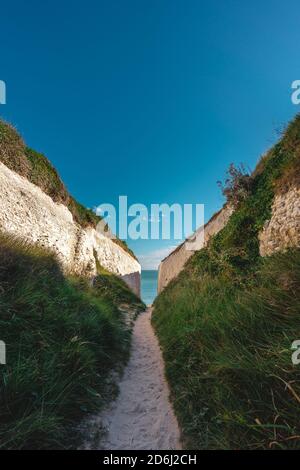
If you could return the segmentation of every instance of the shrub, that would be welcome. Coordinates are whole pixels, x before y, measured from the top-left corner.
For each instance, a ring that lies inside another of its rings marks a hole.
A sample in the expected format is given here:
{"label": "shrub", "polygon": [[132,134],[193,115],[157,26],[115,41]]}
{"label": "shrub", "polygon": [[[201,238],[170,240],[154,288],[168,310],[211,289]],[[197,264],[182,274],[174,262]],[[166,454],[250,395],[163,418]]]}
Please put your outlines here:
{"label": "shrub", "polygon": [[251,191],[252,183],[252,178],[246,171],[242,163],[239,167],[235,167],[233,163],[231,163],[227,172],[227,177],[224,183],[218,180],[218,184],[221,189],[224,196],[229,204],[236,208],[243,201],[248,197]]}

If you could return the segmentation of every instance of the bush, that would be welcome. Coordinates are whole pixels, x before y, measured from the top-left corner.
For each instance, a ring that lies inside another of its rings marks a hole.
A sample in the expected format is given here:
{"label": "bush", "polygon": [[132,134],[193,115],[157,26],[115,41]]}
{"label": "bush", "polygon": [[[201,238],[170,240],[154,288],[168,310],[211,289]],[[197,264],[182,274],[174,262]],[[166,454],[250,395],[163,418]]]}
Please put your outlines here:
{"label": "bush", "polygon": [[246,171],[242,163],[239,167],[235,167],[233,163],[231,163],[227,172],[227,177],[224,183],[218,181],[219,186],[228,203],[232,205],[235,208],[239,206],[239,204],[247,198],[251,192],[252,184],[252,178]]}

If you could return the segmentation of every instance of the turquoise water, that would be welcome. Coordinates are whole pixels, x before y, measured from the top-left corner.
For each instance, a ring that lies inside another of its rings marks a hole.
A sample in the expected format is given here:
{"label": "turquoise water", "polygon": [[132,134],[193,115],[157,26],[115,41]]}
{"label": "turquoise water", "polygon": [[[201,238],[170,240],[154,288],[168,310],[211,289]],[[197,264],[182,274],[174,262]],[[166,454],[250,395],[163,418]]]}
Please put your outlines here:
{"label": "turquoise water", "polygon": [[146,305],[152,304],[155,297],[156,297],[157,293],[157,287],[158,271],[148,270],[143,270],[141,274],[141,293],[142,299]]}

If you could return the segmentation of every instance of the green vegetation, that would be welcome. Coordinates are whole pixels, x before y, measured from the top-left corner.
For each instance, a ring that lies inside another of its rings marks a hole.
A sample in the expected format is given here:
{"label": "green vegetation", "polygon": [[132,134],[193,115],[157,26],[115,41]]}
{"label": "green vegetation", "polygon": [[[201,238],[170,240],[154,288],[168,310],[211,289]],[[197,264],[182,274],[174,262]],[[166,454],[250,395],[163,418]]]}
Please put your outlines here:
{"label": "green vegetation", "polygon": [[264,259],[259,256],[258,233],[271,215],[271,205],[275,193],[286,191],[288,181],[296,185],[299,179],[300,143],[300,118],[298,115],[287,129],[280,142],[264,156],[247,182],[247,197],[243,190],[239,201],[230,194],[230,188],[236,190],[238,181],[227,183],[229,200],[234,200],[236,209],[225,228],[214,237],[206,248],[194,254],[187,263],[184,270],[156,299],[153,320],[163,349],[173,400],[187,447],[203,449],[239,449],[300,448],[300,368],[292,365],[290,348],[293,341],[299,337],[300,327],[300,250],[296,249]]}
{"label": "green vegetation", "polygon": [[[27,178],[31,182],[38,186],[56,202],[61,203],[67,206],[72,214],[76,222],[83,227],[91,226],[96,227],[101,218],[95,214],[92,210],[86,208],[76,201],[68,192],[56,170],[45,156],[27,147],[18,133],[11,125],[0,119],[0,161],[12,170]],[[114,239],[113,241],[119,245],[133,257],[135,258],[134,254],[128,247],[125,241]]]}
{"label": "green vegetation", "polygon": [[33,183],[38,186],[55,201],[63,204],[67,204],[68,200],[68,193],[57,172],[45,156],[27,147],[26,146],[24,153],[30,166],[29,180]]}
{"label": "green vegetation", "polygon": [[[124,315],[118,308],[120,302],[133,296],[122,281],[118,279],[118,288],[116,297],[104,295],[102,289],[94,288],[84,279],[66,279],[54,258],[40,249],[27,246],[13,239],[0,235],[0,337],[7,345],[7,364],[0,367],[0,449],[24,449],[68,448],[76,446],[78,435],[75,428],[81,417],[89,412],[98,411],[115,390],[110,377],[111,370],[122,366],[128,357],[130,334]],[[141,309],[143,305],[135,298],[135,307]],[[115,280],[110,288],[115,289]]]}
{"label": "green vegetation", "polygon": [[140,312],[145,310],[146,306],[127,286],[120,278],[101,267],[100,270],[98,267],[98,276],[94,280],[93,286],[97,293],[107,300],[111,302],[116,303],[120,306],[128,305],[134,308],[136,312]]}
{"label": "green vegetation", "polygon": [[102,218],[98,216],[91,210],[86,208],[75,200],[72,196],[69,196],[68,200],[67,205],[69,209],[77,223],[83,227],[91,226],[96,227],[97,225],[101,219]]}
{"label": "green vegetation", "polygon": [[23,176],[28,177],[30,170],[30,166],[28,161],[24,156],[25,149],[25,145],[22,139],[13,127],[0,119],[0,161],[6,165],[7,167]]}

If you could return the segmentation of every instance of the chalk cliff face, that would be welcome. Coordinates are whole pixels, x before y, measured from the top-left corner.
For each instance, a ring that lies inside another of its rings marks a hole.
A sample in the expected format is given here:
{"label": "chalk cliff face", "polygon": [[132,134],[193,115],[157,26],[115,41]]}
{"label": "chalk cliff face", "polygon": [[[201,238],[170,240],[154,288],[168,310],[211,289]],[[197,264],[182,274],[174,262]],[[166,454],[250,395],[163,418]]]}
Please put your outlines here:
{"label": "chalk cliff face", "polygon": [[160,263],[158,275],[158,293],[160,293],[167,285],[170,281],[176,277],[183,268],[186,262],[194,253],[194,252],[199,250],[206,246],[211,236],[219,232],[226,224],[233,211],[232,207],[226,205],[219,212],[215,214],[205,226],[198,229],[193,236],[188,239],[178,247],[167,257]]}
{"label": "chalk cliff face", "polygon": [[44,247],[55,253],[65,272],[91,277],[97,274],[96,265],[96,258],[103,267],[122,278],[136,294],[140,295],[140,278],[141,266],[134,258],[121,247],[108,238],[99,233],[92,227],[83,228],[74,221],[72,214],[66,206],[55,202],[38,187],[0,162],[0,230],[13,235],[24,241]]}
{"label": "chalk cliff face", "polygon": [[271,219],[266,222],[264,228],[259,235],[260,249],[261,256],[271,255],[273,252],[284,250],[290,247],[300,247],[300,187],[295,186],[291,188],[285,193],[276,195],[273,201],[272,208],[272,214]]}

